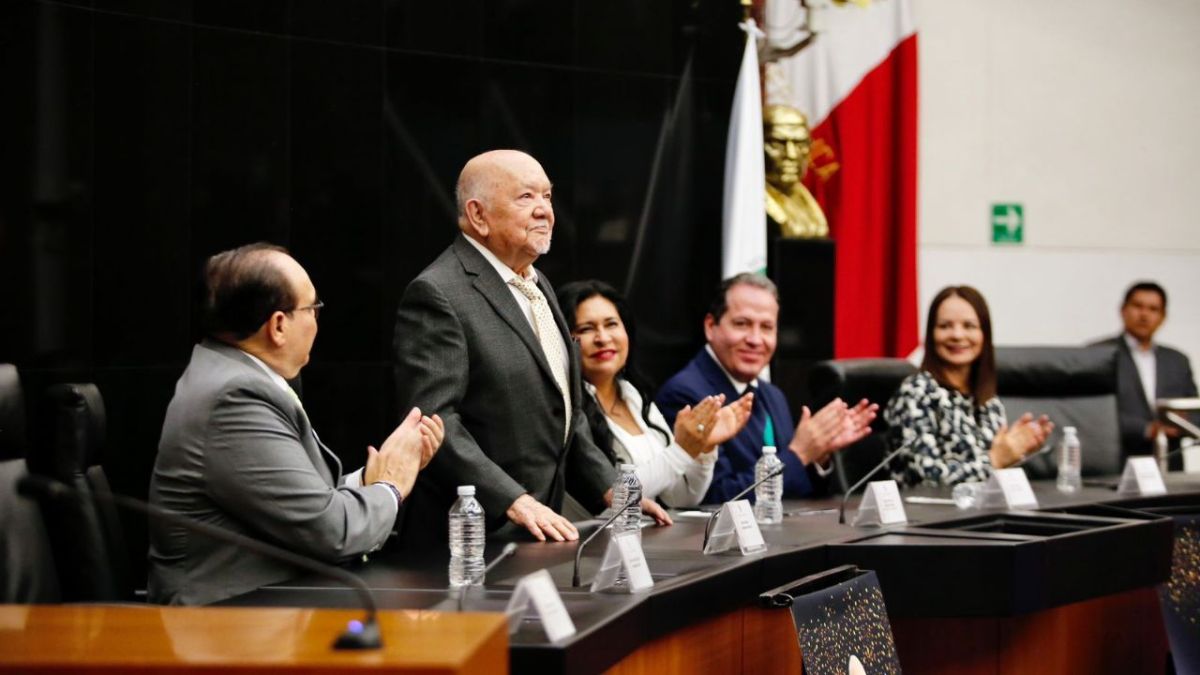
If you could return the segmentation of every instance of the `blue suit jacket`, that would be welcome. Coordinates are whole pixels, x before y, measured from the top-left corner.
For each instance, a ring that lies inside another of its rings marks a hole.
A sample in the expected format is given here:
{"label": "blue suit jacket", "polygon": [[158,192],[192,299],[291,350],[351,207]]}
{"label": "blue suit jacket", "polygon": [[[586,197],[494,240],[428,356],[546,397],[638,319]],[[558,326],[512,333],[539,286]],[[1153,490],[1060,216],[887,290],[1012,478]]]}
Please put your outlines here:
{"label": "blue suit jacket", "polygon": [[[810,495],[814,488],[813,479],[804,465],[787,447],[793,438],[794,426],[786,399],[782,391],[773,384],[759,380],[752,418],[739,434],[721,446],[711,486],[703,499],[703,503],[722,503],[753,483],[755,462],[761,457],[765,419],[760,409],[765,410],[772,420],[778,455],[785,465],[784,480],[784,497],[797,498]],[[658,391],[655,401],[669,425],[673,426],[678,412],[686,405],[694,405],[707,395],[725,394],[727,404],[739,397],[737,391],[717,362],[702,348],[686,367],[676,374]]]}

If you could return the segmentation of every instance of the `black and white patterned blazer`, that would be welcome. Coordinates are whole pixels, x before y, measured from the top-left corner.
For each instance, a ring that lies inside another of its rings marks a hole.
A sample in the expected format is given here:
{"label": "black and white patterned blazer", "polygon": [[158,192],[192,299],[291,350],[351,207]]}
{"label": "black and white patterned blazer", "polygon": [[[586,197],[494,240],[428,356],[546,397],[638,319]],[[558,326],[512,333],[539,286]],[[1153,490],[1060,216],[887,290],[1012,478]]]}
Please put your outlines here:
{"label": "black and white patterned blazer", "polygon": [[907,485],[953,485],[963,482],[987,480],[991,473],[989,451],[997,431],[1006,422],[1004,406],[996,396],[982,405],[977,405],[973,397],[942,386],[928,371],[921,371],[906,378],[888,403],[884,416],[888,424],[891,446],[909,445],[908,451],[900,454],[891,466],[892,477],[898,482]]}

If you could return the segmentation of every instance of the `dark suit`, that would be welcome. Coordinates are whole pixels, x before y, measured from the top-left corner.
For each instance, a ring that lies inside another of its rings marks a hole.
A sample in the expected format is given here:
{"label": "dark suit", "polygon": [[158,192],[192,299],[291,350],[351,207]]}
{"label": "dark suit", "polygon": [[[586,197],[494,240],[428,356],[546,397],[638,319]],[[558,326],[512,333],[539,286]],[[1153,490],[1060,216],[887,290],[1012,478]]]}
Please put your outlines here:
{"label": "dark suit", "polygon": [[[1145,437],[1146,427],[1155,417],[1152,401],[1147,401],[1139,375],[1128,345],[1122,335],[1096,343],[1092,346],[1108,346],[1117,349],[1117,389],[1119,422],[1123,452],[1127,455],[1148,454],[1153,451],[1153,441]],[[1197,397],[1197,389],[1188,358],[1182,353],[1172,348],[1156,344],[1154,348],[1156,363],[1156,398]]]}
{"label": "dark suit", "polygon": [[[761,454],[767,417],[771,419],[778,456],[784,463],[784,497],[795,498],[810,495],[814,490],[814,478],[795,454],[786,449],[793,437],[794,427],[786,399],[782,391],[773,384],[759,380],[751,418],[739,434],[729,441],[721,445],[711,485],[704,498],[703,503],[719,503],[727,500],[754,482],[754,467]],[[706,396],[724,394],[728,404],[739,396],[731,381],[706,349],[701,349],[685,368],[668,380],[656,395],[655,401],[671,428],[680,409],[687,405],[694,405]]]}
{"label": "dark suit", "polygon": [[603,496],[615,478],[614,468],[593,442],[580,406],[582,392],[578,357],[549,282],[539,272],[538,285],[549,304],[568,351],[570,398],[574,410],[571,427],[564,443],[564,402],[532,325],[493,265],[461,235],[407,287],[398,310],[395,331],[396,385],[400,407],[418,406],[425,414],[439,414],[445,422],[445,443],[420,477],[407,506],[403,537],[407,542],[442,541],[447,537],[447,513],[454,500],[456,485],[472,484],[486,512],[489,533],[510,537],[525,531],[509,522],[505,510],[525,492],[559,513],[567,490],[587,508],[596,511],[603,509]]}
{"label": "dark suit", "polygon": [[[396,502],[385,487],[339,488],[342,467],[336,456],[318,440],[298,399],[273,381],[264,369],[238,348],[207,340],[196,346],[167,410],[149,493],[150,503],[201,522],[266,541],[332,563],[376,548],[387,539],[396,521]],[[152,602],[203,605],[294,577],[299,571],[287,565],[173,525],[150,520],[149,597]]]}

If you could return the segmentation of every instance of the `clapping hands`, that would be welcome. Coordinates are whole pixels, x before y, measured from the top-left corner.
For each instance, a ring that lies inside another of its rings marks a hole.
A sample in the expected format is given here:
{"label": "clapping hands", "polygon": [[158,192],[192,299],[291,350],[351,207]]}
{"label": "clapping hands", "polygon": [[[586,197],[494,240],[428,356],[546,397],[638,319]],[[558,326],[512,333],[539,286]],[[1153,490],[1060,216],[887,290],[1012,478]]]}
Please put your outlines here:
{"label": "clapping hands", "polygon": [[741,431],[750,417],[753,401],[753,393],[749,393],[726,406],[722,405],[725,399],[724,395],[707,396],[694,406],[685,406],[677,415],[674,427],[675,440],[690,456],[695,457],[702,453],[709,452],[716,446],[727,441]]}
{"label": "clapping hands", "polygon": [[989,454],[994,468],[1005,468],[1018,462],[1030,453],[1037,451],[1045,442],[1054,428],[1054,424],[1044,414],[1035,420],[1031,413],[1025,413],[1012,425],[1002,425],[995,435]]}
{"label": "clapping hands", "polygon": [[802,408],[802,414],[789,448],[806,465],[813,463],[824,464],[831,454],[861,439],[870,433],[870,425],[877,415],[879,406],[864,399],[853,407],[849,406],[837,397],[813,415],[806,406]]}

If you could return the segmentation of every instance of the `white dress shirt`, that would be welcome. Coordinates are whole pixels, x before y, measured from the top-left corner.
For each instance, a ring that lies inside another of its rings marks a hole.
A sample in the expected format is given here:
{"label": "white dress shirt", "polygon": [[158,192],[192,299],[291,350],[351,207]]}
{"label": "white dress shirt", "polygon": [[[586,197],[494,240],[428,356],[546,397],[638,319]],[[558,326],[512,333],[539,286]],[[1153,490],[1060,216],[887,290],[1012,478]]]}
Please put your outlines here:
{"label": "white dress shirt", "polygon": [[[643,497],[651,499],[661,497],[665,504],[674,507],[693,506],[699,504],[710,486],[718,453],[717,448],[693,458],[674,441],[671,430],[655,404],[651,403],[648,414],[650,422],[667,432],[670,442],[665,442],[662,434],[650,427],[641,415],[643,400],[635,387],[624,379],[617,379],[619,394],[631,411],[640,430],[640,434],[631,434],[606,414],[606,420],[614,439],[614,452],[622,462],[635,464],[638,478],[642,485]],[[595,387],[585,382],[588,393],[595,398]]]}
{"label": "white dress shirt", "polygon": [[1152,342],[1148,349],[1143,349],[1139,341],[1129,334],[1125,332],[1124,337],[1137,371],[1148,405],[1153,409],[1156,398],[1156,360],[1155,347]]}

